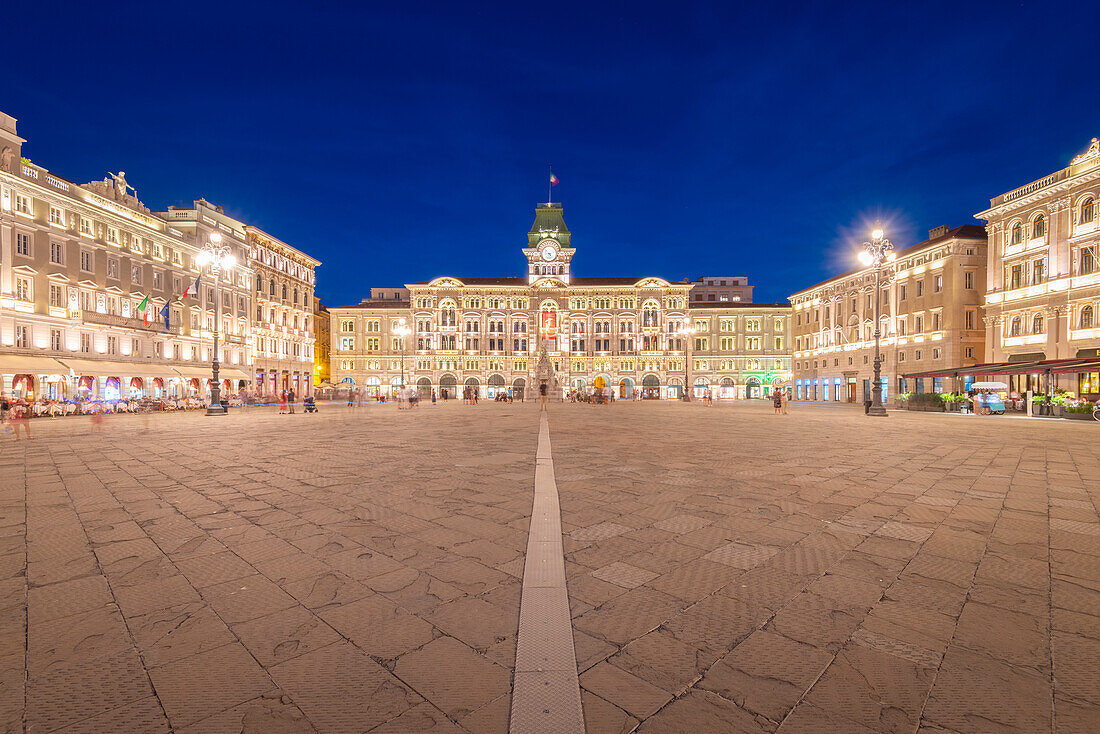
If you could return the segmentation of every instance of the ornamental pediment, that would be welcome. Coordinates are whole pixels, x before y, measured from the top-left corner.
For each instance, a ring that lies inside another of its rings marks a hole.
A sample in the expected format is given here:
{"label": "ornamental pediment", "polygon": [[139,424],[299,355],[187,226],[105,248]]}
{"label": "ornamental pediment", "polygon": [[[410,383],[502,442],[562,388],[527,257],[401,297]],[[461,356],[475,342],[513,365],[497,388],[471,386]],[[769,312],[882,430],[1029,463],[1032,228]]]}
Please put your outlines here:
{"label": "ornamental pediment", "polygon": [[644,278],[635,283],[635,288],[662,287],[666,287],[670,285],[669,282],[657,277],[650,277],[648,278]]}
{"label": "ornamental pediment", "polygon": [[434,287],[462,287],[464,284],[456,278],[450,277],[440,277],[433,280],[429,283],[429,286]]}
{"label": "ornamental pediment", "polygon": [[567,287],[567,284],[563,281],[557,278],[549,277],[551,278],[545,278],[534,282],[532,286],[536,288],[548,288]]}

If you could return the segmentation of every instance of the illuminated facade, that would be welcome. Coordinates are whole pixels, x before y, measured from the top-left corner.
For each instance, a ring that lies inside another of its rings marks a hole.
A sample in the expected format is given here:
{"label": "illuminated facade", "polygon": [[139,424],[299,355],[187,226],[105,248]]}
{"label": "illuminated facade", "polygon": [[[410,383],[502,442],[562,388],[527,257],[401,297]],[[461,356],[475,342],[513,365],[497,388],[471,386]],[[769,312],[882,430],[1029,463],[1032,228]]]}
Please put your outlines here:
{"label": "illuminated facade", "polygon": [[[986,268],[986,235],[981,226],[965,225],[951,229],[945,226],[930,231],[928,240],[898,251],[896,259],[888,267],[879,293],[883,396],[884,403],[898,392],[944,391],[930,379],[905,379],[906,373],[977,364],[983,360],[984,328],[980,313]],[[873,379],[875,274],[872,267],[852,270],[790,296],[793,312],[794,398],[820,402],[863,402],[869,399]]]}
{"label": "illuminated facade", "polygon": [[[1066,168],[992,199],[989,208],[974,216],[986,222],[990,241],[985,306],[988,337],[985,358],[986,362],[1027,361],[1096,357],[1100,352],[1100,210],[1100,143],[1094,138],[1085,152],[1075,157]],[[1096,373],[1083,373],[1071,384],[1072,374],[1062,378],[1064,388],[1089,395],[1100,393]],[[1026,390],[1026,383],[1012,388]]]}
{"label": "illuminated facade", "polygon": [[[85,396],[111,400],[136,396],[208,396],[216,295],[220,295],[219,314],[221,377],[227,395],[255,389],[254,307],[269,300],[255,291],[255,267],[266,269],[266,261],[258,255],[272,238],[224,214],[222,209],[200,199],[193,206],[154,213],[144,206],[122,172],[80,186],[24,159],[15,119],[0,113],[0,373],[5,391],[23,396],[58,398]],[[200,250],[215,231],[236,257],[236,266],[222,272],[220,288],[196,262]],[[277,332],[280,338],[299,344],[305,357],[288,364],[308,378],[312,371],[312,332],[300,320],[298,333]],[[293,281],[302,283],[305,314],[311,315],[313,268],[317,262],[297,253],[308,268]],[[198,293],[184,298],[184,293],[201,276]],[[169,323],[166,327],[160,310],[168,304]],[[147,302],[148,320],[138,309]],[[261,333],[267,320],[256,324]]]}
{"label": "illuminated facade", "polygon": [[[427,282],[407,284],[407,301],[397,289],[379,289],[387,294],[349,307],[331,308],[331,370],[333,383],[362,387],[368,394],[387,393],[404,381],[426,393],[434,389],[453,398],[469,386],[490,399],[502,390],[518,397],[531,392],[543,351],[563,393],[571,389],[589,392],[596,387],[609,386],[619,398],[667,398],[681,395],[686,383],[720,397],[764,396],[776,384],[790,379],[790,305],[719,302],[689,305],[690,282],[672,283],[657,277],[581,277],[573,275],[570,264],[575,253],[560,204],[539,204],[525,247],[526,273],[523,277],[479,278],[440,277]],[[401,326],[410,330],[404,339],[395,331]]]}
{"label": "illuminated facade", "polygon": [[331,381],[329,352],[331,340],[330,327],[330,317],[328,308],[323,305],[315,295],[313,299],[314,327],[314,335],[315,339],[313,368],[314,372],[314,386]]}

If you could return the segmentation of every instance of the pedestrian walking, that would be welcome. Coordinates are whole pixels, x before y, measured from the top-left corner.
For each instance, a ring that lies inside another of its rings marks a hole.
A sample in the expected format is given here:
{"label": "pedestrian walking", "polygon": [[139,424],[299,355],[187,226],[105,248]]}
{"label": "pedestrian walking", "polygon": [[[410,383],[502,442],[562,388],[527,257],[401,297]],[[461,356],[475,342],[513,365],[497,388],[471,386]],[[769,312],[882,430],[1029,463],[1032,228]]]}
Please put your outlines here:
{"label": "pedestrian walking", "polygon": [[288,392],[289,413],[294,415],[295,409],[294,411],[295,393],[292,388]]}
{"label": "pedestrian walking", "polygon": [[789,414],[788,406],[789,404],[789,396],[787,391],[785,387],[780,390],[781,400],[782,414],[786,415]]}
{"label": "pedestrian walking", "polygon": [[772,396],[773,400],[774,414],[780,414],[782,409],[782,402],[781,391],[778,390],[774,391]]}
{"label": "pedestrian walking", "polygon": [[347,406],[350,410],[355,406],[355,402],[357,393],[357,389],[349,389],[347,396]]}
{"label": "pedestrian walking", "polygon": [[539,384],[540,406],[540,411],[545,411],[547,407],[548,393],[548,388],[547,383],[544,381]]}
{"label": "pedestrian walking", "polygon": [[287,412],[288,400],[287,392],[284,390],[280,391],[279,402],[279,413],[284,414]]}
{"label": "pedestrian walking", "polygon": [[432,405],[435,405],[437,400],[437,396],[434,387],[431,392],[431,401]]}
{"label": "pedestrian walking", "polygon": [[23,400],[17,398],[10,408],[10,421],[14,429],[14,437],[18,442],[21,427],[27,439],[31,439],[28,416],[30,408]]}

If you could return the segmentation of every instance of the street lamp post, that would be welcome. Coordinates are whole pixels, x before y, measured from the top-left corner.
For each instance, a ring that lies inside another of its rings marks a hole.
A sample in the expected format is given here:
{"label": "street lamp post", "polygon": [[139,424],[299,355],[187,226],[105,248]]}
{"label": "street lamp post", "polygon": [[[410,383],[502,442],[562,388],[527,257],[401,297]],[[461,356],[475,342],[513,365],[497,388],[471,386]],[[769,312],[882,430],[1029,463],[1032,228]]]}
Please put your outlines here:
{"label": "street lamp post", "polygon": [[683,323],[676,333],[682,336],[685,342],[683,353],[685,361],[684,369],[685,371],[685,377],[684,392],[682,398],[683,402],[690,402],[689,381],[688,349],[692,335],[695,333],[695,329],[686,322]]}
{"label": "street lamp post", "polygon": [[220,283],[220,274],[222,269],[229,270],[237,263],[230,247],[221,243],[222,239],[220,233],[214,232],[209,235],[209,242],[201,249],[196,262],[201,267],[209,266],[211,274],[215,282],[214,306],[212,375],[211,400],[206,415],[225,415],[226,412],[220,401],[219,359]]}
{"label": "street lamp post", "polygon": [[405,370],[406,338],[410,331],[409,327],[407,326],[404,318],[400,318],[395,323],[393,331],[400,338],[401,356],[401,386],[403,390],[405,386]]}
{"label": "street lamp post", "polygon": [[884,266],[893,262],[896,258],[892,243],[885,237],[882,228],[876,228],[871,234],[871,241],[864,243],[858,258],[863,265],[873,267],[875,276],[874,297],[874,330],[875,352],[873,365],[874,371],[874,380],[872,390],[872,402],[867,411],[868,416],[886,417],[887,413],[882,401],[881,363],[880,339],[881,335],[880,314],[881,288]]}

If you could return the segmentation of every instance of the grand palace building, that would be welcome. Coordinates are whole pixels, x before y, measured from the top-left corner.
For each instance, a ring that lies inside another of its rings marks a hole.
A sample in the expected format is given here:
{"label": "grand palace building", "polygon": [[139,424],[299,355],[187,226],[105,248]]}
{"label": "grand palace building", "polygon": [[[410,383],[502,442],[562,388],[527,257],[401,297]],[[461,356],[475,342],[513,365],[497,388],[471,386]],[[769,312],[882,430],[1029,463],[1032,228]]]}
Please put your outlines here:
{"label": "grand palace building", "polygon": [[426,282],[410,283],[403,289],[374,289],[371,297],[356,305],[330,308],[332,382],[338,386],[360,388],[368,394],[388,394],[403,384],[454,397],[471,387],[490,399],[503,391],[517,398],[533,394],[536,381],[547,380],[558,395],[609,387],[620,398],[679,398],[688,384],[694,394],[728,399],[762,397],[790,379],[790,305],[753,302],[744,279],[729,279],[736,296],[692,300],[693,282],[670,282],[659,277],[590,277],[573,275],[571,264],[575,253],[560,203],[539,203],[523,252],[527,274],[517,277],[438,277]]}
{"label": "grand palace building", "polygon": [[[222,390],[231,395],[246,392],[270,393],[282,387],[297,387],[301,395],[311,391],[313,378],[313,309],[314,269],[320,263],[265,233],[226,215],[222,208],[201,200],[160,213],[148,210],[122,172],[85,184],[76,184],[25,158],[15,119],[0,112],[0,375],[4,392],[26,398],[95,398],[117,400],[132,397],[208,396],[210,388],[215,317],[219,331]],[[210,269],[200,265],[199,253],[214,238],[236,258],[215,280]]]}

